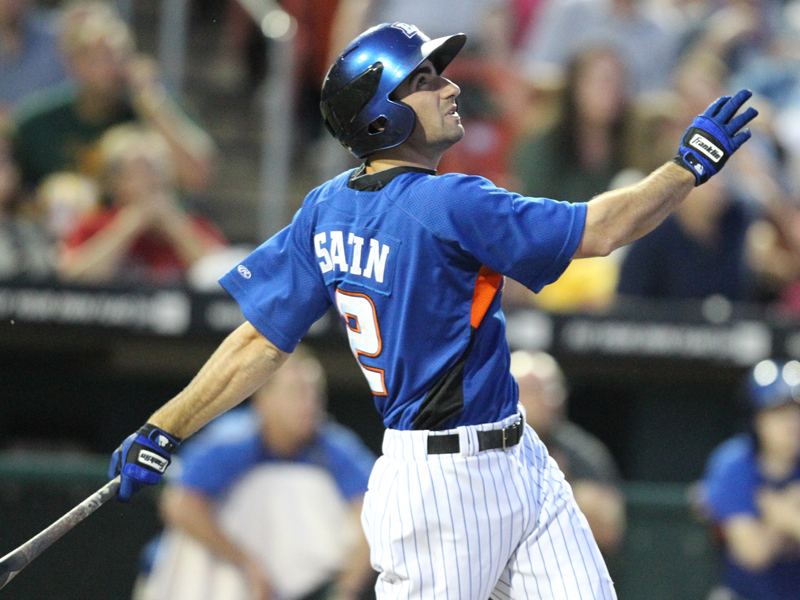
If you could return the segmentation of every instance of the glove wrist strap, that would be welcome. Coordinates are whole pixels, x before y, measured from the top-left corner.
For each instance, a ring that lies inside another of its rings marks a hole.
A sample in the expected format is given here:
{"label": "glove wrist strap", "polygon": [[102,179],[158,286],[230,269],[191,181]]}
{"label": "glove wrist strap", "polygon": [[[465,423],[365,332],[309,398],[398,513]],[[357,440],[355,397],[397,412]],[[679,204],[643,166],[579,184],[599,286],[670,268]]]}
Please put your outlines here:
{"label": "glove wrist strap", "polygon": [[695,187],[708,180],[708,176],[704,180],[693,167],[687,163],[683,155],[679,152],[671,161],[685,169],[693,175],[695,179]]}
{"label": "glove wrist strap", "polygon": [[145,423],[137,432],[156,444],[171,454],[175,452],[182,441],[182,439],[172,435],[157,427],[149,423]]}

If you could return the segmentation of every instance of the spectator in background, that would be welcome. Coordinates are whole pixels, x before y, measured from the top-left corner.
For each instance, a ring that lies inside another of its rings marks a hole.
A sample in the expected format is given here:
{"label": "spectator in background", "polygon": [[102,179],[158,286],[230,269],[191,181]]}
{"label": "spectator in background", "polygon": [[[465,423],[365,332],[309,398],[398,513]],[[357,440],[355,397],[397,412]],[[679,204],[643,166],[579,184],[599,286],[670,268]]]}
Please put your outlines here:
{"label": "spectator in background", "polygon": [[[558,115],[551,125],[521,139],[512,153],[512,189],[530,197],[555,197],[572,202],[583,202],[611,188],[616,177],[626,165],[628,131],[633,113],[626,83],[626,67],[612,47],[587,47],[575,55],[567,68],[557,107]],[[596,311],[606,309],[613,302],[618,272],[618,256],[614,255],[573,262],[558,281],[535,294],[510,281],[504,296],[509,303],[532,304],[551,312]],[[679,139],[681,132],[671,139]]]}
{"label": "spectator in background", "polygon": [[171,148],[159,132],[136,124],[123,124],[109,130],[100,142],[101,181],[109,199],[108,206],[85,216],[66,240],[59,261],[59,273],[68,280],[99,284],[115,282],[167,285],[183,284],[188,271],[199,259],[225,246],[223,236],[212,223],[181,208]]}
{"label": "spectator in background", "polygon": [[800,597],[800,405],[800,363],[794,361],[783,363],[768,360],[757,364],[750,374],[748,391],[752,415],[749,430],[725,442],[710,455],[701,488],[701,502],[708,516],[721,534],[724,556],[723,582],[735,596],[751,600],[795,600]]}
{"label": "spectator in background", "polygon": [[214,151],[213,143],[207,134],[190,120],[166,94],[164,88],[157,80],[154,60],[136,54],[131,31],[108,4],[89,1],[71,5],[62,16],[61,44],[73,85],[56,90],[20,107],[15,117],[17,126],[13,151],[22,171],[23,184],[34,188],[50,173],[69,169],[94,178],[98,174],[97,142],[104,132],[116,124],[139,120],[158,130],[172,147],[179,183],[187,190],[201,189],[210,180]]}
{"label": "spectator in background", "polygon": [[39,219],[43,224],[54,248],[59,249],[72,233],[79,222],[87,215],[100,207],[101,199],[99,184],[95,179],[89,178],[70,171],[51,173],[37,189],[34,202]]}
{"label": "spectator in background", "polygon": [[620,478],[617,467],[609,451],[600,440],[567,419],[566,414],[568,392],[563,372],[553,357],[545,352],[530,353],[525,351],[515,351],[511,356],[510,369],[519,386],[519,401],[525,409],[526,420],[546,445],[549,453],[556,461],[570,484],[579,507],[586,517],[600,549],[608,559],[619,550],[624,536],[626,518],[624,497],[619,489]]}
{"label": "spectator in background", "polygon": [[48,239],[45,228],[32,211],[25,211],[19,170],[13,160],[11,153],[11,146],[7,131],[0,124],[0,280],[23,278],[38,280],[50,278],[55,274],[55,249]]}
{"label": "spectator in background", "polygon": [[517,52],[519,64],[531,74],[548,73],[555,69],[563,69],[575,54],[589,46],[609,45],[615,48],[625,64],[630,75],[628,80],[629,92],[634,96],[641,92],[667,88],[679,47],[679,36],[677,32],[666,28],[647,14],[645,1],[637,0],[551,0]]}
{"label": "spectator in background", "polygon": [[513,160],[517,191],[526,196],[558,198],[572,202],[581,202],[608,190],[612,179],[625,165],[625,134],[630,112],[629,96],[626,90],[627,71],[615,50],[609,47],[591,47],[575,55],[567,68],[562,94],[559,118],[550,129],[520,143],[515,151]]}
{"label": "spectator in background", "polygon": [[[738,301],[763,301],[780,293],[775,289],[791,283],[794,247],[800,250],[800,235],[796,247],[791,241],[793,222],[800,224],[800,219],[781,182],[780,164],[775,158],[781,153],[771,129],[769,103],[762,99],[764,119],[753,128],[754,143],[735,159],[740,169],[714,181],[711,186],[696,188],[679,208],[653,232],[646,242],[631,245],[624,256],[617,291],[619,295],[652,298],[703,298],[714,294]],[[654,165],[668,160],[672,150],[665,145],[670,136],[680,135],[686,116],[725,93],[730,70],[717,55],[697,51],[685,54],[675,70],[673,92],[650,95],[637,103],[630,139],[629,167],[643,176]],[[779,239],[788,242],[779,253]]]}
{"label": "spectator in background", "polygon": [[33,93],[65,81],[66,74],[59,50],[55,15],[36,9],[34,0],[0,0],[0,118],[6,118],[10,110]]}
{"label": "spectator in background", "polygon": [[325,419],[325,383],[321,365],[300,346],[277,374],[253,396],[251,406],[223,416],[178,453],[178,475],[163,492],[161,506],[166,528],[155,569],[136,596],[137,600],[266,600],[272,598],[286,600],[355,600],[374,579],[369,560],[369,548],[359,525],[361,506],[375,458],[352,432]]}
{"label": "spectator in background", "polygon": [[710,181],[710,185],[695,188],[673,214],[669,217],[644,240],[638,240],[629,247],[622,261],[617,291],[620,296],[663,299],[705,298],[717,294],[733,301],[752,301],[755,296],[753,273],[748,262],[747,235],[753,219],[746,206],[733,198],[727,188],[723,177]]}
{"label": "spectator in background", "polygon": [[470,56],[497,57],[505,61],[509,56],[511,37],[510,0],[441,0],[434,2],[423,0],[339,0],[331,34],[327,65],[331,65],[352,40],[366,29],[377,24],[394,22],[413,23],[433,39],[450,34],[454,31],[465,33],[468,40],[463,50]]}

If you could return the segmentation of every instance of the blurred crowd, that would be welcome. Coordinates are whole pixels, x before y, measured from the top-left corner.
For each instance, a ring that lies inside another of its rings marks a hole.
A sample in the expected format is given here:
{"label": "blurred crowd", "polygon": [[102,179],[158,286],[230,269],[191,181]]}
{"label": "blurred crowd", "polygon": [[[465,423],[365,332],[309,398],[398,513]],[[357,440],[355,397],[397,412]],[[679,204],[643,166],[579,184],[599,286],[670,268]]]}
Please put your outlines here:
{"label": "blurred crowd", "polygon": [[225,247],[225,236],[215,225],[190,209],[191,194],[205,188],[212,179],[217,154],[211,136],[168,95],[160,80],[156,60],[138,52],[132,31],[110,3],[95,1],[74,2],[45,11],[32,0],[0,0],[0,182],[0,278],[102,284],[173,286],[185,283],[192,268],[204,257]]}
{"label": "blurred crowd", "polygon": [[[328,64],[352,38],[372,24],[399,20],[415,24],[432,37],[463,30],[469,38],[464,54],[446,73],[460,85],[459,110],[468,134],[445,155],[439,170],[481,175],[524,195],[581,203],[609,189],[637,181],[673,156],[686,125],[715,98],[747,86],[761,115],[754,124],[754,141],[732,159],[735,165],[696,191],[652,234],[606,258],[575,261],[560,280],[536,295],[509,280],[505,302],[558,312],[606,310],[631,297],[654,299],[723,297],[731,301],[759,303],[800,316],[800,61],[800,0],[441,0],[435,3],[406,0],[282,0],[283,8],[295,17],[297,140],[286,141],[297,173],[313,173],[319,181],[354,163],[321,128],[318,112],[319,89]],[[209,191],[222,158],[205,124],[187,114],[160,82],[157,61],[139,51],[131,28],[109,3],[98,0],[37,4],[36,0],[0,0],[0,278],[102,284],[185,285],[229,246],[224,232],[205,216],[194,195]],[[211,70],[213,85],[257,89],[265,75],[263,34],[242,3],[229,0],[218,13],[219,50]],[[194,0],[194,13],[212,10],[209,1]]]}

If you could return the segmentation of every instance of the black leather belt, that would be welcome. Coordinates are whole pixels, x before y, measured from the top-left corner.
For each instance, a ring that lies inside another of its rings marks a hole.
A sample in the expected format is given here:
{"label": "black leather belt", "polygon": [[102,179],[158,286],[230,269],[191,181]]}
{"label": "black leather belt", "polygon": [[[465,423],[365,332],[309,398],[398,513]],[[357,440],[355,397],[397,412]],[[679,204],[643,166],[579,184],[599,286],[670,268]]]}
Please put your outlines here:
{"label": "black leather belt", "polygon": [[[521,417],[518,422],[501,429],[482,431],[477,432],[479,451],[502,448],[504,450],[517,444],[521,439],[524,429]],[[428,454],[447,454],[460,452],[460,438],[457,434],[429,435],[427,444],[428,448]]]}

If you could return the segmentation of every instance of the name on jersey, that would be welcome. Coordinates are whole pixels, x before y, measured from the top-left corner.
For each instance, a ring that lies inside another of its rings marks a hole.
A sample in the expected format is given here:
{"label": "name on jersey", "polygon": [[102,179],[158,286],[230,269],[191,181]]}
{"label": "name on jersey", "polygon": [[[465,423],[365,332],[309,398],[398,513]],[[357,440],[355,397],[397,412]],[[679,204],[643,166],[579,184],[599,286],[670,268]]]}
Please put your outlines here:
{"label": "name on jersey", "polygon": [[318,231],[313,237],[315,253],[318,259],[318,265],[326,280],[347,281],[385,293],[389,293],[393,277],[397,240],[387,239],[376,232],[365,230],[350,231],[333,229],[326,231]]}

